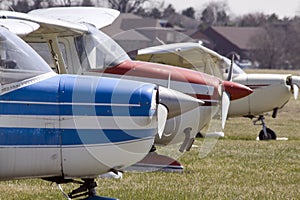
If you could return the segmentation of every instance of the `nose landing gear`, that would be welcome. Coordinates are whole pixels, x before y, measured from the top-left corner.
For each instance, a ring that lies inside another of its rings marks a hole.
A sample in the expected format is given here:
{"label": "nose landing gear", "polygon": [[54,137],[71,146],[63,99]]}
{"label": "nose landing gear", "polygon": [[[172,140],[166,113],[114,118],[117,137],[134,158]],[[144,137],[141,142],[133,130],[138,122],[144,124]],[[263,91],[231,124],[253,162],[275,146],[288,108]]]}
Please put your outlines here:
{"label": "nose landing gear", "polygon": [[[58,187],[61,191],[65,198],[69,200],[81,198],[79,199],[84,200],[119,200],[115,198],[97,196],[95,188],[97,187],[97,185],[94,178],[83,178],[82,181],[70,179],[65,179],[62,177],[50,177],[48,178],[44,178],[44,180],[56,183]],[[65,184],[67,183],[75,183],[81,185],[76,189],[75,189],[69,193],[70,194],[65,193],[60,184]]]}
{"label": "nose landing gear", "polygon": [[[260,115],[257,119],[253,121],[253,124],[256,125],[262,125],[262,129],[259,133],[259,140],[276,140],[276,135],[274,131],[269,128],[268,129],[265,123],[265,119],[263,115]],[[257,123],[260,121],[262,123]]]}

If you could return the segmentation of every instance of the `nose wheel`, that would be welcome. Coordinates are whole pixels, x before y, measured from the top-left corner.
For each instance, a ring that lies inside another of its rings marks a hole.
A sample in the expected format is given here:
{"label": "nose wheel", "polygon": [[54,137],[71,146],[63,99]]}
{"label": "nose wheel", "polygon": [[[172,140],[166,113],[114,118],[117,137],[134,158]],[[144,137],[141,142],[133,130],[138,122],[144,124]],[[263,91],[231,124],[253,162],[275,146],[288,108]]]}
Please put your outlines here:
{"label": "nose wheel", "polygon": [[[276,140],[276,135],[274,131],[269,128],[268,129],[265,123],[265,119],[263,115],[261,115],[257,118],[259,119],[253,121],[254,125],[262,125],[262,129],[259,133],[259,140]],[[256,123],[260,121],[261,122],[260,124]]]}
{"label": "nose wheel", "polygon": [[259,139],[262,140],[276,140],[276,135],[274,131],[268,128],[265,129],[267,130],[262,129],[259,134]]}
{"label": "nose wheel", "polygon": [[[65,179],[62,177],[51,177],[49,178],[44,178],[44,180],[56,183],[58,187],[61,191],[65,198],[69,200],[81,198],[79,199],[84,200],[119,200],[115,198],[97,196],[95,188],[98,186],[93,178],[83,178],[82,181],[79,181],[71,179]],[[63,187],[62,189],[61,184],[65,184],[68,183],[73,183],[81,185],[76,189],[75,189],[68,194],[64,192]]]}

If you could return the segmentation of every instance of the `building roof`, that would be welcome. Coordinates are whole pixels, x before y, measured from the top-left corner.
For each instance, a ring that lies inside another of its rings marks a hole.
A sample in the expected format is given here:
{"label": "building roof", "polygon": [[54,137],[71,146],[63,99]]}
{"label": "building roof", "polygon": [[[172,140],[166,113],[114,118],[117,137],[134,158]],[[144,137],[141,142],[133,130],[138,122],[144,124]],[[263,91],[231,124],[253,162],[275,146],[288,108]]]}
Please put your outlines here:
{"label": "building roof", "polygon": [[199,42],[199,41],[203,42],[204,46],[208,47],[209,48],[213,49],[213,45],[214,45],[210,38],[202,32],[201,31],[197,31],[195,32],[191,34],[190,33],[190,37],[194,39]]}
{"label": "building roof", "polygon": [[179,25],[180,25],[185,28],[190,29],[194,29],[194,30],[198,28],[198,26],[202,23],[199,20],[193,19],[189,17],[176,13],[175,13],[171,15],[167,18],[167,21],[172,24]]}
{"label": "building roof", "polygon": [[211,29],[241,49],[247,50],[251,49],[251,44],[250,46],[251,41],[251,37],[252,38],[259,33],[263,31],[263,29],[259,27],[229,27],[213,26],[215,27],[210,27]]}
{"label": "building roof", "polygon": [[123,31],[111,36],[114,40],[119,40],[136,41],[151,41],[151,40],[140,33],[134,29],[130,29],[132,30]]}
{"label": "building roof", "polygon": [[121,13],[115,21],[110,25],[101,29],[101,30],[109,35],[114,35],[123,31],[124,31],[121,27],[122,24],[124,20],[131,19],[138,19],[142,18],[138,16],[131,13]]}
{"label": "building roof", "polygon": [[123,20],[123,21],[121,25],[121,29],[126,30],[137,28],[146,27],[161,27],[158,20],[149,18],[143,18],[139,19],[127,19]]}
{"label": "building roof", "polygon": [[121,13],[117,19],[109,26],[105,27],[102,29],[101,30],[109,35],[114,35],[119,33],[123,31],[127,31],[127,30],[145,27],[161,27],[159,20],[154,19],[150,18],[145,18],[135,15],[131,13]]}

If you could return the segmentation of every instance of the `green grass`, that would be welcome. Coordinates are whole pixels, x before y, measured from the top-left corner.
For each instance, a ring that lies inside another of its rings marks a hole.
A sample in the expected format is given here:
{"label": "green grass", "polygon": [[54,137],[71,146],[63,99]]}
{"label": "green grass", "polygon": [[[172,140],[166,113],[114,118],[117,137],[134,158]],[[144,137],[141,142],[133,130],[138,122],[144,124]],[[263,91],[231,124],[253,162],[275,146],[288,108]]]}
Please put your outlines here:
{"label": "green grass", "polygon": [[[300,199],[299,185],[300,181],[300,150],[299,141],[295,140],[283,141],[275,141],[263,142],[247,140],[237,140],[223,139],[219,140],[213,151],[205,159],[199,159],[198,154],[198,149],[193,148],[191,152],[185,154],[180,159],[182,163],[185,163],[185,170],[183,174],[174,174],[158,172],[148,173],[125,173],[123,180],[102,179],[98,179],[98,193],[104,196],[111,196],[123,199]],[[0,189],[0,199],[64,199],[55,185],[51,185],[45,181],[37,180],[24,180],[20,181],[11,181],[1,182]],[[198,140],[195,144],[200,145],[202,141]],[[70,191],[70,185],[65,188]]]}
{"label": "green grass", "polygon": [[[199,149],[203,143],[203,139],[198,139],[195,143],[198,147],[194,147],[191,151],[182,155],[179,159],[185,167],[184,173],[180,174],[176,173],[164,173],[160,172],[144,173],[125,173],[122,180],[104,179],[97,179],[98,186],[97,189],[98,194],[104,196],[117,197],[124,200],[137,199],[164,199],[168,200],[213,199],[300,199],[300,100],[296,101],[292,99],[283,109],[279,111],[276,119],[271,118],[270,114],[266,116],[267,125],[275,131],[278,137],[288,137],[289,141],[256,141],[257,134],[261,130],[261,126],[253,126],[250,119],[242,118],[232,118],[227,121],[225,131],[226,137],[218,141],[212,151],[203,159],[199,159]],[[0,200],[15,199],[65,199],[55,184],[51,184],[45,181],[36,179],[5,181],[0,182]],[[62,186],[68,192],[76,186],[71,184]]]}

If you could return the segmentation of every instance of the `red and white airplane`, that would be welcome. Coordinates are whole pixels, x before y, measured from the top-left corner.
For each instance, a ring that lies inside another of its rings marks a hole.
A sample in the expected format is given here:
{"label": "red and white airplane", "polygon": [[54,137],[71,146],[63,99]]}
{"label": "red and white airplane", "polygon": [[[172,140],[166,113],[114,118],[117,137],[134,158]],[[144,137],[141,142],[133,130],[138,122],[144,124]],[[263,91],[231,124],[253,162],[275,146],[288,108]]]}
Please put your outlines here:
{"label": "red and white airplane", "polygon": [[[139,50],[136,59],[145,61],[161,63],[165,63],[186,68],[190,68],[208,73],[212,72],[205,70],[207,67],[214,68],[213,74],[226,80],[228,80],[248,86],[253,90],[253,93],[248,96],[242,98],[235,101],[231,102],[228,114],[229,117],[248,117],[254,120],[255,123],[260,121],[263,128],[262,129],[259,134],[259,139],[276,139],[276,135],[274,131],[267,127],[264,120],[264,114],[271,111],[273,112],[272,117],[276,118],[278,109],[282,108],[290,99],[292,95],[296,99],[298,95],[298,91],[300,86],[300,77],[289,74],[247,74],[233,62],[211,50],[197,43],[175,43],[177,44],[160,45],[162,46],[151,47]],[[232,64],[232,71],[229,69]]]}

